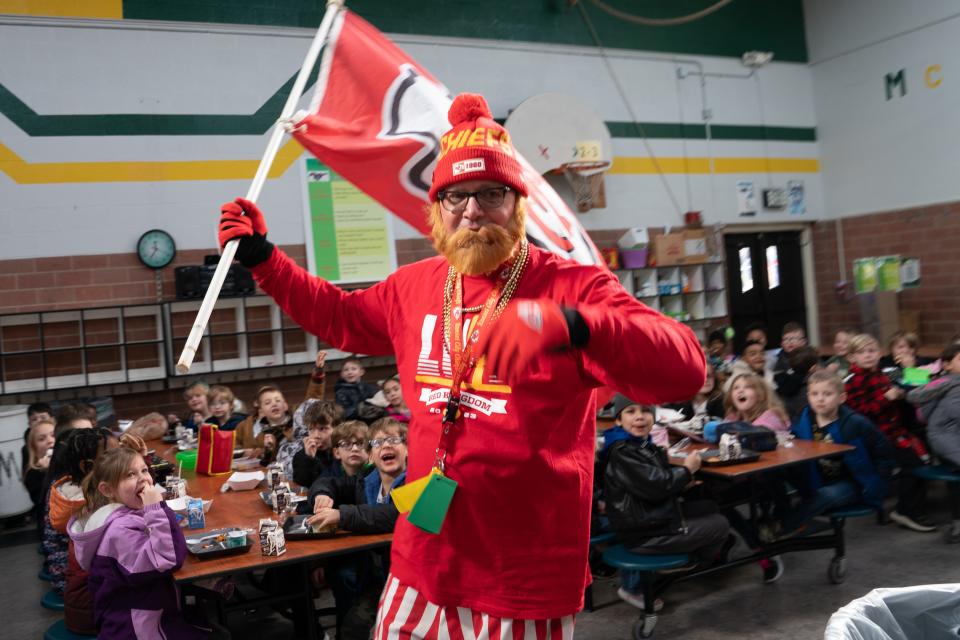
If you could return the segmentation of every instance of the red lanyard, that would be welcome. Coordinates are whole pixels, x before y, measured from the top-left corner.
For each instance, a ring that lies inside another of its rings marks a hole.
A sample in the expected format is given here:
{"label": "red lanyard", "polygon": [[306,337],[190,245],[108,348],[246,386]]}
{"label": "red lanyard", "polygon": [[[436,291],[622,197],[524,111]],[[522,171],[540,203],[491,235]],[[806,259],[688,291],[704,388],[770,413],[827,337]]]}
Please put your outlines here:
{"label": "red lanyard", "polygon": [[475,322],[469,338],[464,343],[463,330],[463,275],[456,274],[451,312],[450,344],[453,372],[450,393],[443,416],[441,432],[436,452],[435,466],[442,472],[445,465],[445,459],[448,447],[450,431],[459,415],[461,385],[468,371],[476,364],[472,352],[479,339],[480,333],[489,321],[495,320],[494,314],[505,285],[504,278],[498,278],[494,287],[488,296]]}

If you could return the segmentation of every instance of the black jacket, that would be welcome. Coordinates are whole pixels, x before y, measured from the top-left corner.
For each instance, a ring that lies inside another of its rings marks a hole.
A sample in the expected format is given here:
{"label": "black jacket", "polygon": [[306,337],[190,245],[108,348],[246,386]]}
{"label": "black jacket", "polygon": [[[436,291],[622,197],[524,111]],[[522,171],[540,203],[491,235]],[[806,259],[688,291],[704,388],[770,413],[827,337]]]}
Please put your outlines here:
{"label": "black jacket", "polygon": [[399,512],[391,502],[384,504],[368,504],[365,487],[366,478],[378,472],[374,467],[365,472],[351,476],[318,478],[310,488],[309,503],[311,508],[317,495],[325,495],[334,499],[334,505],[340,512],[340,528],[355,533],[367,534],[388,533],[393,531]]}
{"label": "black jacket", "polygon": [[365,382],[349,383],[342,381],[335,383],[335,402],[344,409],[343,420],[357,419],[357,407],[361,402],[374,396],[379,390],[377,386]]}
{"label": "black jacket", "polygon": [[615,442],[608,450],[604,474],[604,496],[607,507],[607,514],[613,527],[627,544],[640,542],[650,537],[682,533],[685,527],[679,496],[693,478],[685,467],[671,466],[668,461],[666,451],[647,440],[628,439]]}
{"label": "black jacket", "polygon": [[311,487],[318,478],[330,475],[337,475],[336,470],[340,470],[342,476],[342,467],[334,460],[331,452],[317,451],[316,457],[310,457],[302,448],[294,456],[292,461],[293,481],[297,484],[304,487]]}

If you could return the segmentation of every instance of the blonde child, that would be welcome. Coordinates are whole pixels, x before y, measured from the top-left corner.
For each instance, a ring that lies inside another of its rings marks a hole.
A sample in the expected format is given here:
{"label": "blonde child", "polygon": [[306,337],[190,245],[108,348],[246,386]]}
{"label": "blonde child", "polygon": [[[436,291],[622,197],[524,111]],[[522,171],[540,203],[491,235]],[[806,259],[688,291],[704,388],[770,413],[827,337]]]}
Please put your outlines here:
{"label": "blonde child", "polygon": [[725,397],[726,421],[744,421],[754,425],[766,427],[779,432],[789,432],[790,426],[790,421],[781,403],[764,379],[754,373],[742,373],[734,376],[731,380],[730,388]]}
{"label": "blonde child", "polygon": [[922,512],[925,494],[925,484],[912,475],[912,470],[929,462],[929,454],[923,441],[904,426],[899,401],[906,395],[901,388],[895,386],[887,376],[879,370],[881,349],[876,338],[868,334],[859,334],[850,339],[850,374],[845,384],[847,406],[871,420],[894,447],[897,463],[901,469],[898,482],[898,501],[896,509],[890,513],[890,518],[902,526],[920,532],[931,532],[937,529]]}
{"label": "blonde child", "polygon": [[207,401],[209,406],[210,416],[206,421],[218,425],[220,429],[227,431],[233,430],[248,417],[242,413],[234,413],[235,396],[230,388],[223,385],[212,385],[207,394]]}
{"label": "blonde child", "polygon": [[183,393],[183,397],[187,405],[188,414],[186,418],[182,420],[173,414],[168,416],[168,422],[172,424],[180,423],[185,427],[195,431],[199,429],[199,426],[208,420],[211,416],[208,400],[209,385],[201,381],[195,381],[186,388]]}
{"label": "blonde child", "polygon": [[850,340],[857,332],[847,328],[841,328],[835,334],[833,345],[833,351],[834,355],[829,358],[825,364],[825,368],[838,374],[842,380],[849,374],[850,362],[848,358]]}
{"label": "blonde child", "polygon": [[45,418],[31,423],[28,435],[27,464],[22,479],[24,485],[28,492],[33,503],[38,523],[42,520],[42,510],[44,494],[44,480],[49,467],[55,441],[54,433],[55,423],[51,418]]}
{"label": "blonde child", "polygon": [[173,511],[163,502],[163,489],[155,485],[141,454],[126,447],[121,447],[102,455],[83,482],[84,506],[80,514],[71,519],[68,527],[79,565],[89,573],[89,585],[93,594],[98,637],[102,640],[136,638],[175,638],[187,640],[208,637],[209,632],[189,624],[182,616],[173,574],[183,563],[187,552],[186,543]]}

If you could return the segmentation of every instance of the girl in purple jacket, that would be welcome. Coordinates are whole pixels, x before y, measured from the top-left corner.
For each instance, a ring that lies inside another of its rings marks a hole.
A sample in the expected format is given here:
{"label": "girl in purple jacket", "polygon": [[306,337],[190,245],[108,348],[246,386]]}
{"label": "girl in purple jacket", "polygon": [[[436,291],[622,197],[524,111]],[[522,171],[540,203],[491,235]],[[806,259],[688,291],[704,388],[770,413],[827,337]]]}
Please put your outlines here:
{"label": "girl in purple jacket", "polygon": [[186,622],[181,612],[179,594],[172,575],[181,565],[187,553],[185,539],[176,521],[175,515],[163,501],[163,489],[156,487],[141,454],[126,447],[120,447],[101,456],[83,482],[85,506],[70,522],[68,528],[79,564],[89,573],[89,585],[94,597],[95,618],[100,640],[137,638],[143,640],[207,638],[210,632]]}

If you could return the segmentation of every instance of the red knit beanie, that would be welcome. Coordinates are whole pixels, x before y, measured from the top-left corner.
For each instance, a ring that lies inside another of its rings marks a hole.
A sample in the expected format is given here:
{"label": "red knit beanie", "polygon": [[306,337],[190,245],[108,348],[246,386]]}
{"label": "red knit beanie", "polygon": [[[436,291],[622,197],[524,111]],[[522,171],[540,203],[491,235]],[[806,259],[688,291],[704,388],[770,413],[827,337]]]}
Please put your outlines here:
{"label": "red knit beanie", "polygon": [[429,196],[431,201],[436,201],[438,192],[456,183],[471,180],[492,180],[510,187],[523,196],[527,196],[527,189],[523,180],[521,168],[516,159],[516,152],[506,130],[493,119],[486,101],[481,95],[462,93],[455,98],[448,112],[448,119],[453,128],[440,138],[440,155],[435,168]]}

